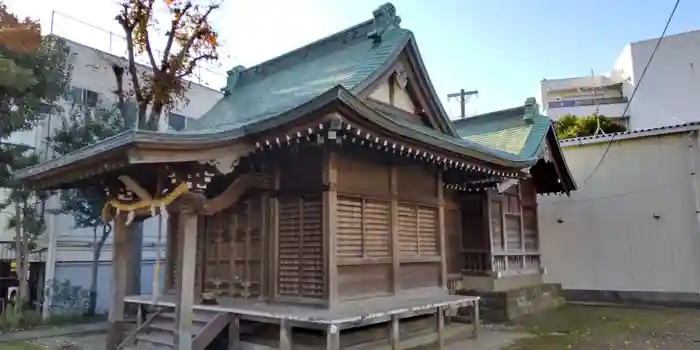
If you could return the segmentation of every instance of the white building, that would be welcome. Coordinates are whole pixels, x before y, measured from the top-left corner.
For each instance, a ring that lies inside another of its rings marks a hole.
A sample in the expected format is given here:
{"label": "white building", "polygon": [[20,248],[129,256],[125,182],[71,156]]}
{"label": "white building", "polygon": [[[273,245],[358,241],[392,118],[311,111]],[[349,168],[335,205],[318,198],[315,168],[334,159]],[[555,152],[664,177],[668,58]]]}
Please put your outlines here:
{"label": "white building", "polygon": [[626,113],[622,114],[629,99],[659,39],[650,39],[629,44],[625,46],[609,72],[597,75],[585,74],[579,77],[560,79],[544,79],[541,83],[541,100],[544,111],[549,117],[555,120],[564,115],[571,114],[579,116],[592,115],[597,105],[600,114],[613,118],[619,118],[630,129],[640,129],[681,124],[700,119],[700,52],[700,30],[667,36],[662,41],[647,72]]}
{"label": "white building", "polygon": [[[567,297],[580,300],[631,301],[672,303],[700,304],[700,274],[696,273],[700,265],[700,177],[699,123],[621,133],[614,136],[587,137],[560,142],[570,170],[581,187],[570,196],[541,196],[538,200],[538,219],[543,265],[547,267],[546,282],[561,283]],[[598,169],[594,170],[605,153],[606,155]]]}
{"label": "white building", "polygon": [[[41,255],[46,261],[45,278],[47,282],[69,280],[72,285],[77,285],[87,288],[90,282],[93,234],[91,229],[75,229],[72,216],[50,215],[47,211],[47,231],[38,244],[47,250]],[[71,79],[71,97],[62,103],[67,112],[73,103],[94,107],[99,103],[110,104],[114,103],[116,83],[111,67],[112,62],[125,60],[114,54],[98,50],[64,38],[74,55]],[[222,95],[219,91],[192,82],[185,95],[188,103],[180,106],[171,113],[165,116],[160,126],[161,130],[170,128],[178,130],[183,128],[189,118],[198,118],[205,112],[209,110]],[[57,115],[45,119],[33,131],[14,134],[9,142],[26,144],[37,148],[47,159],[54,156],[47,148],[45,140],[49,133],[61,125],[61,116]],[[144,241],[142,273],[142,292],[149,293],[153,279],[153,264],[156,254],[157,222],[153,219],[144,223]],[[109,306],[111,275],[111,239],[108,239],[101,253],[101,265],[98,278],[98,308],[104,310]],[[0,216],[0,241],[14,241],[14,231],[6,230],[7,220],[11,213],[7,212]],[[45,205],[48,210],[59,207],[58,198],[54,197]],[[13,252],[6,250],[1,259],[11,258]],[[221,74],[218,84],[224,86],[225,76]]]}

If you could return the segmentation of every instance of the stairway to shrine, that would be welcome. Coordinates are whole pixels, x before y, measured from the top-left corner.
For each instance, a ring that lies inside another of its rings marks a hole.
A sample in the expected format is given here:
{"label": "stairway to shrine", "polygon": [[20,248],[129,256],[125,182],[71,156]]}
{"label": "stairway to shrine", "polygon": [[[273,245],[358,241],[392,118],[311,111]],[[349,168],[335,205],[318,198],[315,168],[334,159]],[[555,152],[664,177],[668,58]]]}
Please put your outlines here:
{"label": "stairway to shrine", "polygon": [[[129,343],[125,345],[122,349],[127,350],[175,350],[175,346],[177,333],[176,316],[174,308],[165,308],[154,315],[152,313],[147,316],[145,325],[138,331]],[[191,329],[193,341],[193,350],[202,350],[214,340],[224,328],[228,326],[230,319],[228,314],[211,311],[195,310],[193,314],[192,328]]]}

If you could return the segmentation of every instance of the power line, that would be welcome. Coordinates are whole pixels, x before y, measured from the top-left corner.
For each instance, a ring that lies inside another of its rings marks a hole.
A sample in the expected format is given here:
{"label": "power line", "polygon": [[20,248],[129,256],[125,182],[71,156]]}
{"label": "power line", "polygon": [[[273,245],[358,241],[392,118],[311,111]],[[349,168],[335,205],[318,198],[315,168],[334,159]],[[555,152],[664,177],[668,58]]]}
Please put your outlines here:
{"label": "power line", "polygon": [[[658,40],[640,76],[638,81],[633,90],[621,116],[625,116],[630,105],[654,57],[666,33],[671,21],[674,16],[680,2],[680,0],[676,0],[676,1],[663,30],[661,35]],[[591,173],[586,178],[583,182],[585,185],[597,171],[599,169],[608,153],[615,138],[616,134],[613,134],[610,139],[604,152],[601,158]]]}

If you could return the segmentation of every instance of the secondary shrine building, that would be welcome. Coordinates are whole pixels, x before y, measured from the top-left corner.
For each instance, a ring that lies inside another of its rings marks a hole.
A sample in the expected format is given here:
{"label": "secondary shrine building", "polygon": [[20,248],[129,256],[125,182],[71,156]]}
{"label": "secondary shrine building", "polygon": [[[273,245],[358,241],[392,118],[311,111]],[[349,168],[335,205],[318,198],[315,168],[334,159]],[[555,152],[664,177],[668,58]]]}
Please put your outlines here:
{"label": "secondary shrine building", "polygon": [[[540,115],[533,99],[507,113],[452,122],[444,111],[427,74],[412,33],[403,28],[392,4],[377,8],[372,19],[251,68],[235,67],[230,71],[225,96],[210,111],[180,132],[130,131],[62,157],[19,172],[16,176],[35,188],[93,188],[109,199],[103,217],[115,221],[113,295],[109,348],[142,345],[188,350],[253,344],[286,350],[300,348],[346,349],[390,343],[396,348],[420,343],[424,336],[441,344],[447,335],[443,321],[445,308],[472,307],[471,322],[478,327],[478,297],[448,293],[448,285],[455,289],[490,291],[502,290],[511,276],[522,286],[541,275],[535,193],[567,193],[575,188],[548,119]],[[131,223],[153,215],[160,216],[167,236],[166,282],[157,296],[125,296],[127,245]],[[126,304],[140,305],[136,331],[123,331]]]}

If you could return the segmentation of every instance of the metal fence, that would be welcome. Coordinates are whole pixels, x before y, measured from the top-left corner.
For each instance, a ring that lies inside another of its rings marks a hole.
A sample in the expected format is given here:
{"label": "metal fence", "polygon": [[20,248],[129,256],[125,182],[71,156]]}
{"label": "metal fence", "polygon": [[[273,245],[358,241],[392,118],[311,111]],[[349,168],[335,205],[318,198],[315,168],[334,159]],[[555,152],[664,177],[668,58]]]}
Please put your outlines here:
{"label": "metal fence", "polygon": [[610,104],[621,104],[629,102],[627,97],[612,97],[610,98],[601,98],[583,99],[573,100],[553,101],[548,103],[548,107],[551,108],[574,107],[579,106],[605,105]]}

